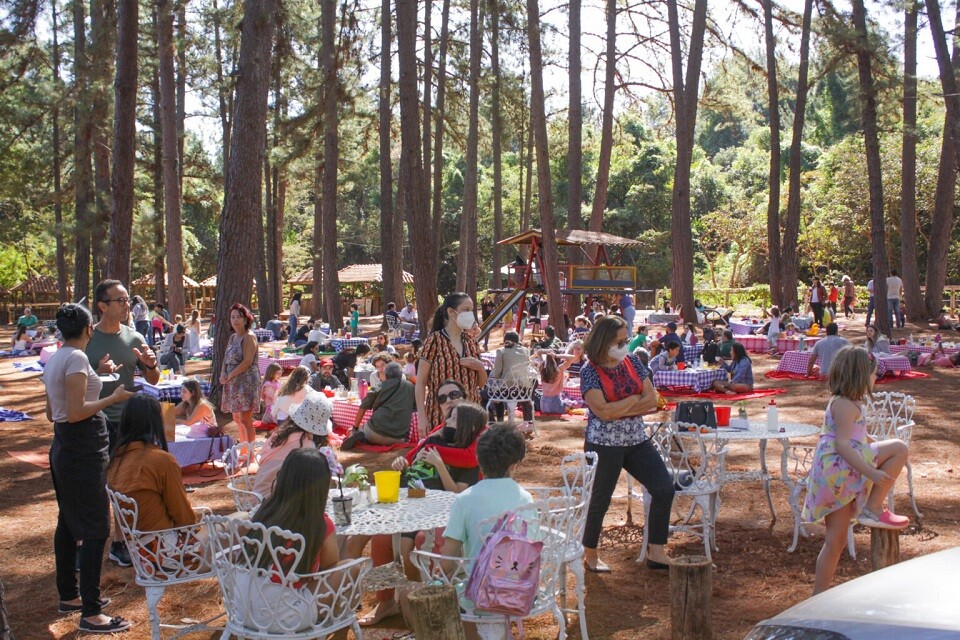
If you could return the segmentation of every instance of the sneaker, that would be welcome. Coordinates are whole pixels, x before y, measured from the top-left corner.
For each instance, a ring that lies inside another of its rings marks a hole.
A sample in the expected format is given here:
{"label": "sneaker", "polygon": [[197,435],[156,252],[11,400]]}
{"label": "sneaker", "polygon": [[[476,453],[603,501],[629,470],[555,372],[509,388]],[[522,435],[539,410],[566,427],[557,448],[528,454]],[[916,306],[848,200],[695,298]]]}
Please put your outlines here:
{"label": "sneaker", "polygon": [[122,542],[114,541],[111,545],[108,557],[121,567],[129,567],[133,565],[126,545]]}
{"label": "sneaker", "polygon": [[357,444],[361,442],[365,442],[365,438],[363,432],[359,430],[355,431],[342,442],[341,446],[341,450],[352,450],[355,446]]}
{"label": "sneaker", "polygon": [[879,516],[865,508],[861,512],[857,519],[859,523],[867,527],[897,530],[905,528],[909,525],[909,520],[907,517],[895,514],[885,508]]}

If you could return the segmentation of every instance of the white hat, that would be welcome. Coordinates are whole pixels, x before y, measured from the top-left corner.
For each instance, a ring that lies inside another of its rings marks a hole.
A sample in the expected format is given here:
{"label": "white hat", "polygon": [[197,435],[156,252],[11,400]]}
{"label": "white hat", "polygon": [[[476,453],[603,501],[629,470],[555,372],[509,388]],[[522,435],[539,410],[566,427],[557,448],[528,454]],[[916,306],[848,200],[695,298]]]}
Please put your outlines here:
{"label": "white hat", "polygon": [[333,409],[331,401],[323,394],[311,389],[300,404],[291,407],[289,414],[293,422],[303,430],[316,435],[324,436],[329,434],[330,429],[329,425]]}

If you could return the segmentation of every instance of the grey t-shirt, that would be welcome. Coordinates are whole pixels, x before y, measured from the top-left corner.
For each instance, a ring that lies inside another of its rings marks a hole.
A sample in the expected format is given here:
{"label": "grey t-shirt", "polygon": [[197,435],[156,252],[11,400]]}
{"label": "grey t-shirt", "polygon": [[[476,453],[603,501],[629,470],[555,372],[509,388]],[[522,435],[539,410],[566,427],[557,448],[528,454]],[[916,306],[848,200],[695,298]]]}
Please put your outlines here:
{"label": "grey t-shirt", "polygon": [[63,346],[54,353],[45,365],[43,377],[50,406],[53,422],[67,422],[67,404],[65,390],[67,376],[78,373],[86,374],[85,402],[95,402],[100,396],[102,383],[99,377],[90,365],[86,355],[78,349],[68,346]]}
{"label": "grey t-shirt", "polygon": [[850,344],[846,339],[836,335],[829,335],[816,343],[813,348],[813,353],[817,356],[820,367],[821,375],[828,375],[833,360],[837,352]]}
{"label": "grey t-shirt", "polygon": [[[133,349],[135,347],[141,350],[146,346],[143,336],[129,326],[121,324],[119,332],[112,334],[103,333],[99,328],[95,328],[91,339],[86,348],[86,354],[92,367],[96,369],[104,355],[109,354],[114,364],[121,367],[116,372],[119,376],[119,381],[112,383],[104,383],[100,396],[101,398],[113,393],[117,386],[121,385],[128,388],[134,384],[134,374],[139,365],[139,361]],[[119,402],[105,408],[104,412],[109,422],[119,422],[126,402]]]}

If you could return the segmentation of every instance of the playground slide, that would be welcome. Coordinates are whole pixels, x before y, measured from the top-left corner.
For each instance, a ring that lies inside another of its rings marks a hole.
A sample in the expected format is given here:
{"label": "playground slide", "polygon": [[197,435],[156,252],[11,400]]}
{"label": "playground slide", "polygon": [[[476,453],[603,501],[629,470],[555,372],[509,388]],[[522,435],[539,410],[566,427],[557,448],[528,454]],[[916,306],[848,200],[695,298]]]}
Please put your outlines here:
{"label": "playground slide", "polygon": [[477,338],[481,343],[487,335],[503,318],[510,309],[527,293],[527,289],[519,288],[512,291],[488,317],[481,326],[481,331]]}

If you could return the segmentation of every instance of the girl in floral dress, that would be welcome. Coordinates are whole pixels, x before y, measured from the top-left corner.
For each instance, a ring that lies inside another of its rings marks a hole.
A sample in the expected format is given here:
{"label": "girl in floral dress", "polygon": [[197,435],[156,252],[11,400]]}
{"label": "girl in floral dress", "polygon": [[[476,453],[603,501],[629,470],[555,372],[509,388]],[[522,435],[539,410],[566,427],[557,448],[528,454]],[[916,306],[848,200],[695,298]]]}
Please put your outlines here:
{"label": "girl in floral dress", "polygon": [[241,441],[247,442],[255,440],[256,436],[253,424],[253,411],[259,408],[260,400],[260,376],[257,362],[258,358],[257,341],[250,329],[253,323],[253,316],[247,308],[240,304],[236,304],[231,308],[230,319],[231,327],[234,332],[230,337],[225,353],[219,382],[223,385],[221,404],[222,411],[231,413],[233,420],[239,427],[239,437]]}
{"label": "girl in floral dress", "polygon": [[907,460],[907,446],[902,440],[894,439],[876,442],[868,435],[862,402],[872,391],[876,376],[876,359],[864,349],[851,346],[838,351],[830,370],[829,384],[833,396],[826,409],[823,428],[807,480],[807,490],[802,516],[804,523],[825,521],[826,531],[824,545],[818,557],[814,585],[814,595],[829,587],[835,573],[851,519],[856,517],[859,523],[869,527],[901,529],[910,524],[906,517],[897,515],[884,508],[883,502]]}

